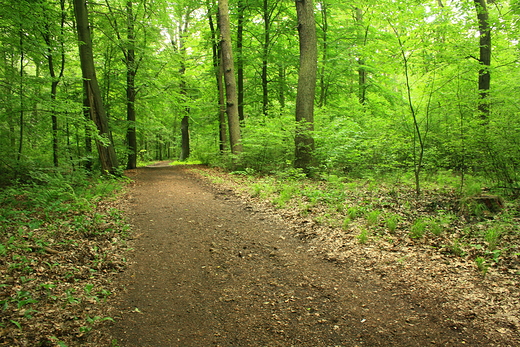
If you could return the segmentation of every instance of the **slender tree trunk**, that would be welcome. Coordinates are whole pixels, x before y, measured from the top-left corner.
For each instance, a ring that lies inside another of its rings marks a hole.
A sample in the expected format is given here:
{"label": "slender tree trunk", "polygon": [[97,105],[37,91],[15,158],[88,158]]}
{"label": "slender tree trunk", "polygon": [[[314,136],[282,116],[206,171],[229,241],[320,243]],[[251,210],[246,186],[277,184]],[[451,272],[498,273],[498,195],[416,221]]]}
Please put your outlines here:
{"label": "slender tree trunk", "polygon": [[224,87],[222,82],[223,76],[223,69],[220,57],[221,57],[221,51],[219,42],[217,39],[217,35],[212,16],[209,7],[208,9],[208,16],[212,40],[213,65],[217,84],[218,95],[219,113],[219,148],[221,153],[225,152],[227,143],[227,132],[226,115],[225,98]]}
{"label": "slender tree trunk", "polygon": [[[409,63],[407,54],[402,40],[400,34],[396,28],[390,24],[395,34],[399,44],[400,51],[403,61],[405,79],[407,94],[408,107],[409,107],[413,122],[413,145],[412,152],[414,164],[415,187],[417,195],[420,195],[421,191],[420,178],[424,156],[425,142],[425,136],[421,130],[420,122],[417,116],[417,112],[413,102],[409,68]],[[428,125],[428,115],[427,115],[425,127],[427,133]],[[429,112],[430,100],[428,102],[427,113]],[[419,147],[417,151],[417,141],[419,145]]]}
{"label": "slender tree trunk", "polygon": [[188,159],[190,154],[190,146],[189,125],[189,115],[184,115],[181,121],[181,148],[180,161],[184,161]]}
{"label": "slender tree trunk", "polygon": [[[362,57],[362,53],[358,58],[358,99],[360,104],[365,104],[366,100],[366,90],[367,86],[366,82],[367,76],[367,72],[364,66],[365,64],[364,58]],[[361,8],[355,8],[356,16],[358,43],[360,46],[364,46],[366,43],[366,36],[363,23],[363,12]]]}
{"label": "slender tree trunk", "polygon": [[298,81],[296,105],[296,120],[297,126],[295,138],[295,167],[308,171],[313,163],[314,139],[311,134],[314,129],[314,106],[317,72],[317,45],[316,28],[314,14],[314,6],[312,0],[296,0],[296,6],[298,22],[299,41],[300,51],[300,63],[298,77]]}
{"label": "slender tree trunk", "polygon": [[[6,109],[5,108],[5,112],[8,116],[7,120],[8,126],[9,153],[6,155],[13,156],[10,158],[15,159],[17,154],[16,143],[16,137],[17,137],[15,128],[16,120],[12,116],[15,114],[13,104],[14,99],[7,97],[4,104]],[[14,79],[11,73],[16,70],[14,57],[11,53],[9,60],[7,52],[3,52],[4,64],[5,67],[9,67],[9,73],[5,75],[10,77],[3,86],[5,86],[5,94],[3,95],[9,96],[15,94],[12,82]]]}
{"label": "slender tree trunk", "polygon": [[83,83],[83,106],[85,122],[85,162],[84,164],[86,171],[91,172],[93,168],[93,155],[92,136],[92,132],[90,127],[91,121],[90,111],[88,97],[87,92],[88,86],[85,80]]}
{"label": "slender tree trunk", "polygon": [[278,68],[278,78],[279,82],[278,91],[278,98],[280,106],[280,111],[282,112],[285,107],[285,101],[286,81],[286,76],[285,67],[283,63],[281,63]]}
{"label": "slender tree trunk", "polygon": [[22,28],[20,28],[19,36],[20,50],[20,61],[19,84],[19,100],[20,104],[19,119],[19,142],[17,160],[20,161],[22,155],[24,136],[24,94],[24,61],[25,57],[24,52],[24,34]]}
{"label": "slender tree trunk", "polygon": [[327,92],[327,87],[325,75],[326,73],[326,68],[328,57],[328,6],[326,1],[322,0],[321,3],[322,27],[323,38],[322,47],[322,54],[320,74],[320,95],[318,105],[320,107],[326,106]]}
{"label": "slender tree trunk", "polygon": [[238,154],[242,152],[241,136],[240,131],[240,124],[238,112],[238,101],[234,69],[234,64],[231,40],[231,34],[229,18],[228,0],[219,0],[219,19],[221,38],[221,45],[222,63],[224,71],[224,76],[226,92],[226,107],[228,118],[230,144],[231,150],[233,154]]}
{"label": "slender tree trunk", "polygon": [[269,101],[268,88],[268,62],[270,39],[270,21],[269,4],[268,0],[263,0],[263,15],[262,15],[264,23],[264,40],[262,46],[262,70],[261,74],[262,90],[262,112],[264,116],[268,116]]}
{"label": "slender tree trunk", "polygon": [[185,74],[186,72],[186,56],[185,37],[188,26],[188,19],[190,14],[188,13],[180,25],[178,46],[178,51],[180,55],[180,66],[179,73],[181,81],[180,84],[180,93],[183,97],[184,109],[184,115],[181,121],[181,148],[180,161],[186,161],[190,155],[190,145],[189,122],[189,117],[190,109],[188,105],[188,93]]}
{"label": "slender tree trunk", "polygon": [[[48,63],[49,73],[51,77],[51,91],[50,95],[52,106],[51,114],[52,132],[52,141],[53,163],[55,167],[59,167],[59,151],[58,128],[58,119],[55,104],[57,97],[57,88],[59,83],[63,76],[65,67],[65,54],[63,38],[60,38],[61,42],[61,64],[58,76],[56,75],[51,35],[51,31],[48,21],[45,24],[45,30],[42,34],[47,46],[47,53],[46,57]],[[64,33],[65,17],[66,14],[65,9],[65,0],[60,0],[61,19],[60,28],[62,37]]]}
{"label": "slender tree trunk", "polygon": [[478,109],[480,117],[485,121],[487,121],[490,113],[489,96],[490,84],[491,78],[490,71],[492,47],[491,34],[491,27],[489,23],[489,17],[486,0],[474,0],[476,8],[478,22],[479,24],[479,46],[480,44],[479,60],[481,67],[479,71],[478,87],[479,91],[479,102]]}
{"label": "slender tree trunk", "polygon": [[136,75],[135,52],[135,28],[133,10],[133,2],[128,0],[126,4],[127,20],[127,34],[128,46],[126,54],[127,84],[126,92],[127,94],[127,124],[128,122],[126,138],[127,136],[128,154],[127,169],[133,169],[137,167],[137,147],[136,124],[136,115],[135,104],[136,96],[135,79]]}
{"label": "slender tree trunk", "polygon": [[244,19],[244,15],[245,7],[244,0],[239,0],[237,5],[238,9],[237,18],[237,70],[237,87],[238,107],[239,119],[241,123],[244,122],[245,117],[244,112],[244,70],[243,47],[243,39]]}
{"label": "slender tree trunk", "polygon": [[105,173],[117,174],[118,163],[111,134],[109,130],[108,121],[102,100],[101,93],[97,80],[94,64],[91,38],[90,33],[86,0],[73,0],[76,21],[79,44],[80,59],[83,78],[85,82],[84,84],[86,91],[87,101],[89,106],[90,116],[96,125],[100,137],[105,140],[96,139],[96,143],[100,160],[102,172]]}

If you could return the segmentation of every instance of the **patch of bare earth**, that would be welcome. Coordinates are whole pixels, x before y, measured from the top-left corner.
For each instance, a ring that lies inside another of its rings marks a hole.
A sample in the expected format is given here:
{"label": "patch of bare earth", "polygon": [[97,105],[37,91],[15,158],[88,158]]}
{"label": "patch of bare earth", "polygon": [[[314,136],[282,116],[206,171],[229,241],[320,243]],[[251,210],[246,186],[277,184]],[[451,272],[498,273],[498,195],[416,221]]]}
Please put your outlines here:
{"label": "patch of bare earth", "polygon": [[[510,346],[519,345],[517,312],[511,312],[518,304],[518,284],[498,285],[492,272],[486,279],[478,276],[468,263],[429,250],[427,245],[391,248],[381,242],[373,242],[360,246],[353,236],[332,228],[316,225],[288,211],[282,213],[246,196],[241,196],[228,187],[212,185],[188,168],[159,166],[139,169],[129,173],[136,180],[128,201],[127,211],[135,227],[132,253],[127,255],[131,266],[116,280],[120,290],[112,302],[111,316],[115,319],[108,330],[121,347],[128,346],[426,346],[431,345]],[[488,309],[489,303],[498,301],[494,313]],[[306,234],[313,234],[305,241],[300,238]]]}

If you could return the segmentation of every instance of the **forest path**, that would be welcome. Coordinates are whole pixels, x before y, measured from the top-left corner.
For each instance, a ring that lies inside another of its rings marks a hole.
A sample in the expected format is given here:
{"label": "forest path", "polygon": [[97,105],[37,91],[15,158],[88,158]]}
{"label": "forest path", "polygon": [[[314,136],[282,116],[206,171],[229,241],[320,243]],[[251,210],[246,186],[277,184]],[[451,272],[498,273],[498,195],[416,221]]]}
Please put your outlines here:
{"label": "forest path", "polygon": [[136,182],[130,191],[127,210],[134,228],[133,250],[129,255],[130,267],[117,280],[122,290],[114,305],[112,316],[115,320],[110,330],[120,347],[207,346],[425,346],[433,345],[454,346],[489,346],[487,339],[478,332],[467,329],[457,329],[449,320],[449,312],[441,312],[434,301],[417,300],[400,292],[399,287],[388,291],[353,266],[335,264],[315,257],[308,250],[306,244],[290,235],[288,226],[279,218],[241,200],[230,191],[216,188],[190,171],[190,167],[158,165],[134,170],[131,175]]}

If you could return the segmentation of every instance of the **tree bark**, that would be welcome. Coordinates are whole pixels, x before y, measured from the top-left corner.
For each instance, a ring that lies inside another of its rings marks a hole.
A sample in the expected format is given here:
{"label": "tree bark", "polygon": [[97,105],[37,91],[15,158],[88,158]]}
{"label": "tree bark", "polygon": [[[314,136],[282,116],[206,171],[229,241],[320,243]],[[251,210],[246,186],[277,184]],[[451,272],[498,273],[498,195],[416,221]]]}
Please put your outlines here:
{"label": "tree bark", "polygon": [[225,152],[226,148],[227,140],[227,134],[226,113],[225,100],[224,87],[222,82],[223,76],[223,70],[221,62],[221,51],[220,44],[217,38],[216,30],[213,22],[213,18],[209,7],[208,10],[208,16],[212,40],[213,65],[217,84],[218,96],[219,112],[219,148],[221,153]]}
{"label": "tree bark", "polygon": [[92,43],[90,33],[87,8],[85,0],[73,0],[79,44],[79,51],[82,74],[84,81],[84,86],[89,107],[90,118],[95,124],[97,128],[99,136],[96,137],[96,144],[98,151],[102,172],[113,174],[117,174],[118,163],[112,137],[109,128],[105,109],[102,100],[101,94],[96,75],[93,57]]}
{"label": "tree bark", "polygon": [[262,91],[262,112],[264,116],[268,116],[269,101],[268,88],[268,60],[270,41],[270,21],[269,4],[268,0],[263,0],[263,13],[262,15],[264,23],[264,40],[262,44],[262,69],[261,73]]}
{"label": "tree bark", "polygon": [[181,148],[180,161],[186,161],[190,155],[190,149],[189,118],[190,108],[188,105],[188,93],[185,74],[186,72],[186,56],[185,37],[188,26],[188,19],[191,13],[187,13],[181,23],[179,23],[180,30],[179,31],[178,51],[180,55],[180,67],[179,72],[181,81],[180,84],[180,93],[183,97],[184,109],[184,115],[181,121]]}
{"label": "tree bark", "polygon": [[327,90],[328,88],[325,77],[326,72],[326,68],[328,57],[328,6],[326,0],[322,0],[321,3],[322,29],[323,36],[322,51],[322,57],[320,73],[320,95],[318,104],[320,108],[326,106],[327,100]]}
{"label": "tree bark", "polygon": [[[358,99],[360,104],[364,105],[366,101],[366,93],[367,85],[366,80],[367,76],[367,72],[364,66],[365,64],[364,58],[360,52],[358,59]],[[366,43],[366,36],[363,23],[363,12],[361,8],[356,8],[355,10],[356,12],[357,36],[359,46],[364,46]]]}
{"label": "tree bark", "polygon": [[479,115],[485,122],[489,117],[490,111],[489,98],[489,94],[491,77],[489,69],[491,62],[492,45],[491,36],[491,28],[489,22],[489,17],[486,0],[474,0],[479,26],[479,43],[480,47],[479,54],[479,62],[481,66],[479,73],[478,83],[479,95],[479,102],[478,107]]}
{"label": "tree bark", "polygon": [[19,143],[17,157],[17,161],[21,161],[22,153],[23,149],[24,133],[24,118],[25,112],[24,107],[25,109],[24,98],[24,61],[25,57],[24,50],[24,33],[22,27],[20,26],[19,36],[20,48],[20,60],[19,83],[19,100],[20,104],[19,117],[20,128],[19,129]]}
{"label": "tree bark", "polygon": [[295,144],[295,158],[294,167],[301,168],[308,172],[313,163],[314,140],[311,133],[314,129],[314,105],[317,74],[317,45],[316,28],[314,14],[314,6],[312,0],[296,0],[296,6],[298,22],[299,41],[300,51],[300,63],[298,77],[296,108],[296,127]]}
{"label": "tree bark", "polygon": [[[55,167],[59,167],[59,151],[58,128],[58,119],[55,104],[57,97],[57,87],[64,74],[65,62],[65,55],[63,37],[61,39],[61,64],[58,76],[56,75],[52,43],[51,30],[48,17],[44,25],[45,30],[42,33],[43,38],[47,46],[47,52],[46,56],[48,64],[49,72],[51,79],[51,91],[50,95],[52,106],[51,112],[52,134],[52,143],[53,163]],[[65,15],[65,0],[60,0],[61,19],[60,24],[62,37],[64,33]]]}
{"label": "tree bark", "polygon": [[243,39],[244,19],[244,15],[245,7],[244,0],[239,0],[237,5],[238,9],[237,30],[237,86],[238,108],[239,118],[240,122],[244,122],[245,117],[244,114],[244,70],[243,47]]}
{"label": "tree bark", "polygon": [[127,99],[127,124],[128,122],[126,138],[127,137],[128,154],[127,169],[133,169],[137,167],[137,147],[136,124],[136,115],[135,104],[136,96],[135,79],[137,71],[136,72],[135,55],[135,28],[133,10],[133,5],[132,1],[127,1],[126,7],[127,17],[127,35],[128,45],[126,55],[126,57],[127,89],[126,87]]}
{"label": "tree bark", "polygon": [[238,112],[238,101],[237,92],[234,69],[234,64],[231,40],[231,34],[229,17],[228,0],[219,0],[219,20],[221,36],[221,47],[222,63],[224,71],[224,75],[226,94],[226,109],[228,117],[229,134],[231,151],[234,154],[238,154],[242,152],[241,136],[240,131],[240,124]]}

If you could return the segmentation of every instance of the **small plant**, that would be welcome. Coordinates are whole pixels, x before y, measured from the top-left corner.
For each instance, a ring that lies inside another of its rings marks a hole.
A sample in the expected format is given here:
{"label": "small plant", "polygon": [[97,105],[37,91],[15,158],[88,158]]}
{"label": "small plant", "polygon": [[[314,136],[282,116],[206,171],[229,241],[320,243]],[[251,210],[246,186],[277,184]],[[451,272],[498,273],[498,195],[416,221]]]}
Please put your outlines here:
{"label": "small plant", "polygon": [[486,263],[486,262],[485,258],[481,257],[477,257],[475,260],[477,267],[482,274],[482,275],[486,275],[487,272],[489,267]]}
{"label": "small plant", "polygon": [[286,206],[287,202],[291,200],[293,198],[295,191],[295,187],[290,185],[284,185],[279,193],[278,197],[274,198],[273,202],[277,208],[283,208]]}
{"label": "small plant", "polygon": [[94,286],[93,284],[86,284],[84,289],[86,293],[86,295],[91,295],[92,290]]}
{"label": "small plant", "polygon": [[360,234],[355,237],[358,239],[359,244],[366,244],[368,240],[368,231],[365,229],[363,229]]}
{"label": "small plant", "polygon": [[460,244],[460,241],[456,239],[449,245],[443,247],[450,253],[459,256],[464,256],[466,253],[462,248]]}
{"label": "small plant", "polygon": [[410,237],[416,239],[421,238],[424,236],[427,226],[427,222],[423,219],[419,218],[421,219],[417,219],[411,227],[409,234]]}
{"label": "small plant", "polygon": [[354,207],[349,207],[347,210],[347,216],[352,220],[356,219],[359,215],[360,213],[360,209],[358,207],[352,206]]}
{"label": "small plant", "polygon": [[370,211],[372,212],[367,213],[366,218],[368,225],[374,226],[378,224],[379,223],[379,219],[381,212],[377,210]]}
{"label": "small plant", "polygon": [[345,217],[342,224],[342,229],[344,230],[348,230],[349,224],[350,226],[351,221],[350,217]]}
{"label": "small plant", "polygon": [[399,216],[394,214],[395,215],[388,216],[385,220],[386,227],[387,227],[389,232],[391,233],[395,233],[397,226],[399,222]]}
{"label": "small plant", "polygon": [[488,244],[488,249],[491,251],[495,250],[498,246],[499,240],[502,234],[502,230],[497,226],[490,228],[486,230],[485,236],[485,240]]}
{"label": "small plant", "polygon": [[10,320],[9,321],[17,327],[20,331],[22,330],[22,326],[21,325],[18,321]]}
{"label": "small plant", "polygon": [[440,236],[442,234],[443,228],[441,224],[436,220],[430,220],[428,223],[429,231],[436,236]]}
{"label": "small plant", "polygon": [[74,297],[73,294],[76,291],[73,289],[69,289],[65,291],[67,297],[66,299],[69,304],[77,304],[81,302],[81,300]]}

